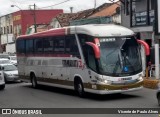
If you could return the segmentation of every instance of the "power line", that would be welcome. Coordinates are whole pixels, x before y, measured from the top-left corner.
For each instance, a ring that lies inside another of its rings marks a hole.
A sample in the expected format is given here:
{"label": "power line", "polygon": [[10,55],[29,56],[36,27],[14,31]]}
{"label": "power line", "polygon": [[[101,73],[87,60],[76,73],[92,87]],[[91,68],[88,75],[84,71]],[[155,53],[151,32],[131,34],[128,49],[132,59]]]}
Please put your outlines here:
{"label": "power line", "polygon": [[66,0],[64,1],[50,6],[43,7],[39,8],[42,9],[55,6],[65,3],[71,0]]}

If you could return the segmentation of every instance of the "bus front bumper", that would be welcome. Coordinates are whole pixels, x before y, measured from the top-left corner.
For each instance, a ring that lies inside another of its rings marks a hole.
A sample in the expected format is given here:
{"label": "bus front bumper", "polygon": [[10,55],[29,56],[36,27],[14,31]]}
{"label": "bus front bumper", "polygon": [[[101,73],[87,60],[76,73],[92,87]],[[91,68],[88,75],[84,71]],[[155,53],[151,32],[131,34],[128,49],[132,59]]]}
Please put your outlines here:
{"label": "bus front bumper", "polygon": [[88,84],[88,87],[84,89],[86,92],[89,92],[97,94],[111,94],[118,93],[127,92],[139,90],[143,88],[143,81],[138,82],[133,84],[123,85],[106,85],[94,84],[90,84],[90,87]]}

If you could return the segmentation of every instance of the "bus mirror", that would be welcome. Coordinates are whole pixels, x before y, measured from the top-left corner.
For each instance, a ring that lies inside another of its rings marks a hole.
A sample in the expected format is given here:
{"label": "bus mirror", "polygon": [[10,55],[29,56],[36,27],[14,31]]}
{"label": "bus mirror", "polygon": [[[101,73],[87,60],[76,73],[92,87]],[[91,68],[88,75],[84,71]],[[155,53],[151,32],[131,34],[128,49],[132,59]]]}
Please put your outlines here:
{"label": "bus mirror", "polygon": [[100,49],[99,48],[95,43],[91,42],[86,42],[86,44],[92,47],[94,51],[96,59],[99,59],[100,57]]}
{"label": "bus mirror", "polygon": [[138,43],[142,45],[143,45],[143,46],[145,49],[145,53],[146,55],[150,55],[150,50],[149,46],[145,41],[141,40],[137,40]]}
{"label": "bus mirror", "polygon": [[100,43],[98,38],[96,38],[95,37],[94,42],[97,46],[100,46]]}

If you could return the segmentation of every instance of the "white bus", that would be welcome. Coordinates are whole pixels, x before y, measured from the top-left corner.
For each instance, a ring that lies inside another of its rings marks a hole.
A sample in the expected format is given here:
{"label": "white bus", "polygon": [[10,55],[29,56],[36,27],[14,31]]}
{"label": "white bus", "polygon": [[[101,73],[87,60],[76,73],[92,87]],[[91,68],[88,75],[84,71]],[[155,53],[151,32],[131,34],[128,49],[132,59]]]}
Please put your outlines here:
{"label": "white bus", "polygon": [[63,88],[73,89],[80,95],[78,96],[83,96],[85,92],[89,92],[99,94],[105,94],[118,93],[137,90],[143,88],[142,67],[141,48],[140,44],[144,46],[147,56],[149,53],[149,46],[145,42],[141,40],[137,40],[133,31],[124,27],[115,25],[107,24],[89,24],[91,25],[73,26],[49,30],[47,31],[33,34],[29,35],[25,35],[18,37],[16,41],[16,45],[18,64],[18,68],[19,74],[21,79],[31,81],[33,87],[36,88],[38,84],[50,85]]}

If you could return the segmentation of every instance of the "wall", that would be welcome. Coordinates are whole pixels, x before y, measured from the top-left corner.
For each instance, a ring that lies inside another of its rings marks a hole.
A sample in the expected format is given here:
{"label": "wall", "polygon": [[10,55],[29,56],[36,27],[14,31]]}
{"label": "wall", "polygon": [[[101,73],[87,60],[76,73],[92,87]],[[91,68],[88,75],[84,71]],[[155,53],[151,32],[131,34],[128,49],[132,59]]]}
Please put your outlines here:
{"label": "wall", "polygon": [[6,53],[15,53],[16,51],[15,47],[15,43],[11,43],[13,44],[7,44],[6,47]]}

